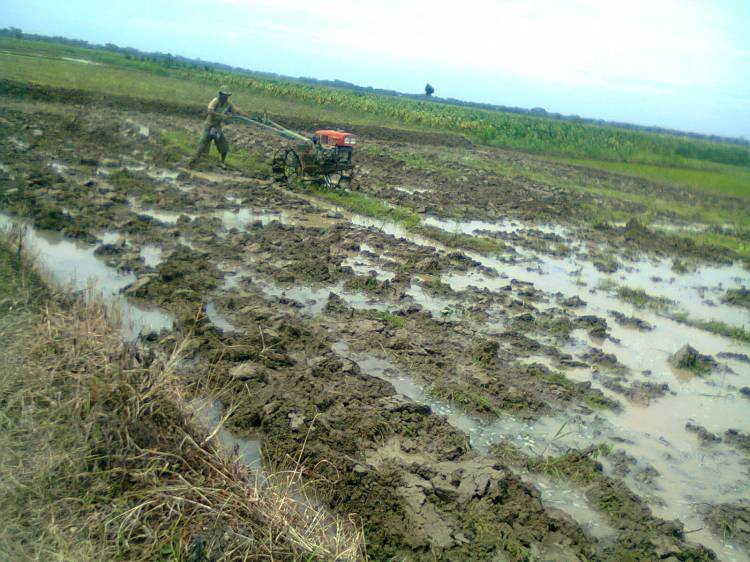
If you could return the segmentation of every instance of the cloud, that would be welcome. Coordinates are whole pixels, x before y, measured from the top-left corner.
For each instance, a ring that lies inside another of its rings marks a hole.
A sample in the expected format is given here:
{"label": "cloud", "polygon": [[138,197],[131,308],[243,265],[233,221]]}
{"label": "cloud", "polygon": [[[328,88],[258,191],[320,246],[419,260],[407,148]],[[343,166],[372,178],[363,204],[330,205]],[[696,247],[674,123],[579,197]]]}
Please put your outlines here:
{"label": "cloud", "polygon": [[310,55],[316,51],[323,57],[361,60],[364,65],[373,60],[387,60],[418,65],[434,65],[469,72],[493,73],[578,84],[603,85],[611,81],[646,80],[682,87],[706,87],[721,81],[730,71],[725,55],[733,49],[722,32],[725,18],[711,9],[709,4],[680,0],[636,0],[603,2],[596,0],[539,1],[531,3],[513,0],[479,0],[445,3],[424,0],[338,1],[216,0],[221,4],[246,14],[256,32],[269,37],[274,36],[288,48]]}

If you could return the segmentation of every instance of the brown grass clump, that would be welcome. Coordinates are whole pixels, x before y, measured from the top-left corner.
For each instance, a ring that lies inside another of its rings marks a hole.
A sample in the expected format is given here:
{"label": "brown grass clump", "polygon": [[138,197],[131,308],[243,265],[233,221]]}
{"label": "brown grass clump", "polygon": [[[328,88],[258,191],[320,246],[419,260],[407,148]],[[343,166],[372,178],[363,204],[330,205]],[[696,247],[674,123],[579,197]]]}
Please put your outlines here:
{"label": "brown grass clump", "polygon": [[297,470],[260,477],[214,443],[211,428],[200,427],[186,405],[178,373],[181,344],[168,356],[159,356],[124,344],[106,306],[92,297],[49,297],[8,306],[9,299],[20,295],[13,283],[4,283],[24,266],[0,245],[0,299],[7,305],[0,308],[0,515],[0,560],[91,560],[208,561],[243,560],[359,560],[364,558],[363,534],[352,523],[334,519],[307,497]]}

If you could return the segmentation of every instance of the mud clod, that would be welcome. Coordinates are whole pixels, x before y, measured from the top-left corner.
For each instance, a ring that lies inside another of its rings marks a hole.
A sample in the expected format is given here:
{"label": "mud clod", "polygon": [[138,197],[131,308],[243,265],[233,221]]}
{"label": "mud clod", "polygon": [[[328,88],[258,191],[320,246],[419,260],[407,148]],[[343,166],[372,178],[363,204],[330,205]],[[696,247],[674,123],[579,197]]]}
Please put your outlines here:
{"label": "mud clod", "polygon": [[708,431],[705,427],[695,424],[691,422],[686,422],[685,429],[689,431],[697,434],[702,443],[717,443],[723,440],[717,435]]}
{"label": "mud clod", "polygon": [[686,344],[670,357],[670,362],[674,367],[687,370],[699,375],[704,375],[709,373],[718,366],[717,362],[709,355],[704,355],[700,353],[690,345]]}
{"label": "mud clod", "polygon": [[713,532],[718,536],[742,546],[746,552],[750,552],[750,505],[744,502],[743,503],[733,504],[726,503],[708,507],[704,511],[704,518]]}

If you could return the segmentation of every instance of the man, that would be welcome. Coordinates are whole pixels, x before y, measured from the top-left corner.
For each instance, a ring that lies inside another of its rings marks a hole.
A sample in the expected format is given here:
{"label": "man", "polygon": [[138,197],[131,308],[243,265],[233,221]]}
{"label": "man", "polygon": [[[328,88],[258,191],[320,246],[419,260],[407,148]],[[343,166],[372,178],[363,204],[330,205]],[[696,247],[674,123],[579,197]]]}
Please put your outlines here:
{"label": "man", "polygon": [[193,165],[202,157],[209,153],[212,140],[220,153],[222,167],[223,166],[229,149],[229,145],[224,135],[222,128],[222,122],[228,117],[232,115],[245,115],[236,110],[233,105],[229,102],[229,98],[232,94],[226,86],[221,86],[216,97],[208,104],[208,113],[204,125],[204,129],[200,140],[198,149],[190,164]]}

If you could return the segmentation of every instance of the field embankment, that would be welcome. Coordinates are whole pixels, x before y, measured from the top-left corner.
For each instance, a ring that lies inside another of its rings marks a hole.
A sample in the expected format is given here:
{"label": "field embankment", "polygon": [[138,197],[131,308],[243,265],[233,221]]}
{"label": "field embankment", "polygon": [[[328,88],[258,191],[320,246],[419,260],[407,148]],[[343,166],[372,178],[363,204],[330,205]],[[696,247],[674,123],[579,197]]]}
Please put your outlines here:
{"label": "field embankment", "polygon": [[187,403],[190,392],[174,371],[180,356],[180,344],[167,356],[124,343],[113,311],[91,295],[62,292],[49,286],[20,245],[18,236],[10,243],[4,234],[0,243],[0,395],[0,518],[0,556],[5,560],[279,560],[358,560],[365,552],[356,528],[343,526],[323,513],[322,509],[305,498],[295,467],[272,474],[253,474],[228,450],[222,450],[212,438],[219,428],[202,426]]}

